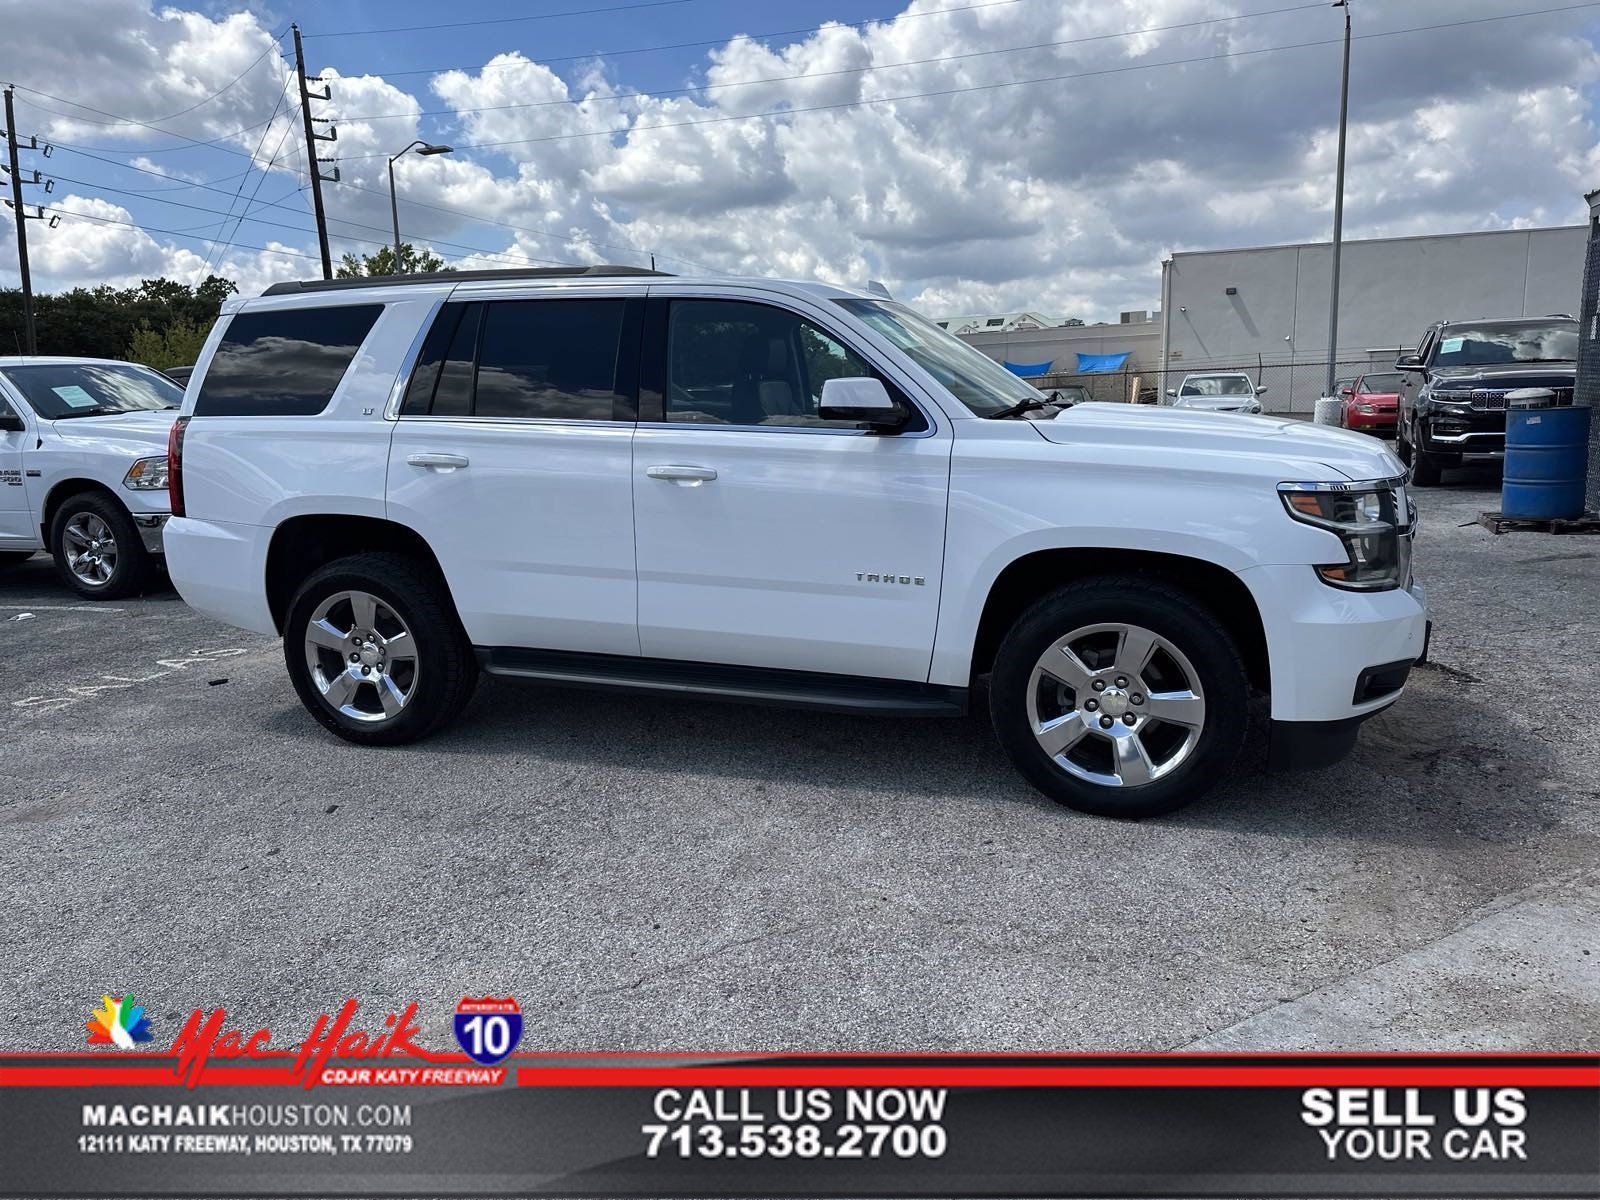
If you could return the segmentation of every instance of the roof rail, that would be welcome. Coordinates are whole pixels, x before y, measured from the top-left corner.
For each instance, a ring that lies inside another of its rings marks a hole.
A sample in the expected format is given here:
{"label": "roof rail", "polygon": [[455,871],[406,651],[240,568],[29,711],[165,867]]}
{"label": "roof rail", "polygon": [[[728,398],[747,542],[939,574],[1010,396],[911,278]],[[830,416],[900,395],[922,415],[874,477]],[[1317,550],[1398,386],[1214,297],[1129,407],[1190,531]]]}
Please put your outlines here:
{"label": "roof rail", "polygon": [[641,267],[610,265],[453,271],[281,282],[269,286],[261,295],[272,296],[331,290],[355,289],[425,283],[467,282],[526,279],[549,279],[578,277],[665,276],[669,273]]}

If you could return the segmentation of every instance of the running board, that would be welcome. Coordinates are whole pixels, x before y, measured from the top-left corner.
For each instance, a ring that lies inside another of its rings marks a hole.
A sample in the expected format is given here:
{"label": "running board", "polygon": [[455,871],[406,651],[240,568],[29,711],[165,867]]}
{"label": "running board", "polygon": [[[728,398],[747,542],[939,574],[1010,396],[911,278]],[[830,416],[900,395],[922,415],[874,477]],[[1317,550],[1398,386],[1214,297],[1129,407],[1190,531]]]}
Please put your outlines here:
{"label": "running board", "polygon": [[672,693],[730,702],[889,716],[960,716],[967,711],[967,690],[917,682],[872,679],[842,675],[607,655],[500,647],[475,647],[476,654],[485,673],[564,686],[645,693]]}

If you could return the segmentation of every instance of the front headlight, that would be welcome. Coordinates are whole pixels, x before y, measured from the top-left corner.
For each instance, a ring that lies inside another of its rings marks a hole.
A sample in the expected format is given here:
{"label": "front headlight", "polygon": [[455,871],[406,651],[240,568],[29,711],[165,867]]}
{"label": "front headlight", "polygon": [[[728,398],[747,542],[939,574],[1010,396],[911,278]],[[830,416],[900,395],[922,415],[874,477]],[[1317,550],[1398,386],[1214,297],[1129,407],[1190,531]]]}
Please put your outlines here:
{"label": "front headlight", "polygon": [[1318,483],[1280,483],[1279,494],[1291,518],[1335,533],[1344,545],[1348,561],[1314,567],[1324,582],[1346,590],[1369,591],[1393,590],[1409,583],[1412,515],[1411,503],[1400,480],[1340,484]]}
{"label": "front headlight", "polygon": [[166,455],[138,459],[131,465],[124,478],[122,485],[131,489],[143,490],[166,489],[168,482],[168,460]]}

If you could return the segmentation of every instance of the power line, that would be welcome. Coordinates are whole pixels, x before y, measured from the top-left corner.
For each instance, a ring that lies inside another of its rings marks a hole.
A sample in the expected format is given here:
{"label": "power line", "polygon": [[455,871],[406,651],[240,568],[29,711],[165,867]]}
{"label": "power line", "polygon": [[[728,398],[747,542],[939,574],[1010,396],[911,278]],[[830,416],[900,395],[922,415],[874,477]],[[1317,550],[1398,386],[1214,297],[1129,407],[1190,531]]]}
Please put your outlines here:
{"label": "power line", "polygon": [[[683,121],[619,127],[607,129],[475,143],[456,143],[456,149],[492,149],[504,146],[538,144],[601,137],[630,136],[643,132],[753,120],[772,120],[804,113],[855,109],[910,100],[936,98],[1157,69],[1198,64],[1343,43],[1343,37],[1216,53],[1151,63],[1132,63],[1115,67],[872,98]],[[1358,39],[1373,39],[1600,7],[1600,0],[1589,0],[1573,5],[1356,35]],[[346,156],[346,162],[384,156],[380,154]]]}
{"label": "power line", "polygon": [[132,153],[143,154],[162,153],[202,146],[213,146],[219,150],[245,157],[242,151],[236,151],[219,144],[243,133],[250,132],[271,121],[260,122],[208,139],[195,139],[146,121],[122,117],[117,114],[72,101],[22,85],[15,85],[17,90],[114,118],[114,122],[90,122],[73,114],[66,114],[46,108],[30,100],[29,105],[68,119],[89,123],[139,126],[167,136],[177,138],[187,144],[178,147],[138,148],[110,147],[81,147],[87,149],[115,153]]}
{"label": "power line", "polygon": [[[1325,7],[1324,0],[1281,8],[1209,18],[1168,25],[1072,38],[1055,41],[932,56],[920,59],[742,80],[647,92],[639,91],[585,97],[485,106],[427,110],[415,113],[351,114],[339,118],[346,121],[361,121],[413,116],[457,116],[461,114],[529,109],[564,105],[579,106],[597,102],[618,101],[698,94],[730,88],[752,87],[784,82],[863,74],[874,71],[1049,49],[1156,33],[1174,31],[1233,21],[1307,11]],[[544,65],[530,61],[527,65]]]}
{"label": "power line", "polygon": [[[886,18],[876,18],[847,23],[837,23],[753,34],[736,34],[723,38],[622,49],[596,51],[589,54],[551,57],[537,60],[538,65],[585,60],[598,57],[609,58],[676,49],[716,46],[738,42],[816,33],[831,27],[862,29],[871,24],[894,25],[906,20],[1012,5],[1025,0],[986,0],[982,3],[909,13],[904,13]],[[201,146],[213,146],[225,152],[244,157],[243,152],[226,147],[222,143],[270,124],[271,120],[255,123],[203,140],[194,139],[170,130],[158,129],[152,124],[126,118],[29,88],[19,86],[20,90],[116,118],[112,121],[102,122],[51,109],[32,100],[27,101],[32,107],[79,122],[108,126],[139,125],[183,140],[186,144],[178,146],[147,148],[90,146],[59,142],[55,144],[76,150],[109,153],[154,154],[178,152]],[[382,72],[384,78],[441,73],[456,70],[488,70],[527,65],[523,62],[513,63],[494,63]],[[340,118],[346,120],[363,120],[432,115],[445,115],[458,111],[493,111],[492,107],[483,109],[437,110],[417,114],[407,113],[381,114]],[[629,93],[615,98],[621,99],[630,96],[678,94],[706,89],[683,89],[656,93]],[[1161,31],[1158,29],[1143,29],[1117,34],[1099,35],[1101,39]],[[1232,16],[1191,23],[1206,24],[1212,21],[1238,19]],[[304,33],[302,37],[329,36],[341,36],[336,34],[318,34]],[[504,20],[542,19],[537,17],[524,18],[508,18]],[[884,64],[885,66],[914,65],[913,64]],[[535,107],[538,105],[514,106],[501,107]],[[717,86],[741,86],[742,84],[715,85]],[[568,103],[566,100],[543,103]],[[1303,7],[1321,7],[1320,3]],[[998,53],[1006,51],[988,51],[983,53]],[[1272,14],[1240,14],[1244,16]],[[1298,9],[1286,9],[1277,11],[1295,11]],[[1173,26],[1161,28],[1180,28],[1184,26]],[[801,78],[801,75],[782,78]],[[674,0],[674,2],[688,2],[688,0]],[[1081,40],[1098,40],[1093,37]],[[1022,47],[1016,49],[1026,49],[1035,47]],[[938,61],[931,59],[924,62]]]}
{"label": "power line", "polygon": [[[509,251],[495,251],[471,244],[430,237],[421,239],[430,245],[441,246],[480,256],[529,263],[569,265],[563,260],[531,256]],[[137,198],[150,199],[157,203],[222,217],[224,224],[236,214],[181,201],[147,197],[141,194]],[[314,233],[310,228],[249,215],[249,210],[237,216],[240,224],[247,218],[264,227],[287,230],[304,235]],[[57,180],[116,194],[127,194],[121,189],[57,174]],[[384,228],[345,218],[329,216],[330,221],[382,234],[390,232]],[[388,241],[336,233],[332,235],[349,241],[378,246],[388,246]],[[280,202],[304,189],[298,187],[277,201],[265,202],[262,207],[288,207]],[[219,229],[217,238],[206,239],[226,252],[231,239],[221,240]],[[209,222],[204,225],[189,227],[195,229],[213,227]],[[206,262],[209,270],[211,257],[208,253]],[[217,254],[217,266],[221,264],[221,254]],[[158,230],[154,232],[180,232]],[[234,236],[239,232],[236,225]]]}
{"label": "power line", "polygon": [[[597,51],[581,54],[539,58],[541,64],[581,61],[597,58],[611,58],[673,50],[720,46],[733,43],[814,34],[833,27],[862,29],[873,24],[889,26],[913,19],[1013,5],[1025,0],[984,0],[979,3],[913,12],[906,12],[882,18],[872,18],[851,22],[831,22],[819,25],[749,34],[738,34],[711,39]],[[489,63],[419,69],[409,69],[383,72],[384,78],[462,71],[500,69],[523,65],[519,63]]]}
{"label": "power line", "polygon": [[[151,227],[128,221],[116,220],[49,206],[45,211],[57,213],[66,218],[84,219],[104,224],[129,228],[148,234],[158,234],[213,244],[215,239],[195,235],[186,231]],[[242,243],[235,243],[236,248],[305,259],[315,260],[318,256],[286,249],[249,245]],[[209,227],[211,223],[207,221],[206,225],[191,227],[196,229]]]}
{"label": "power line", "polygon": [[628,11],[676,6],[700,1],[698,0],[636,0],[632,2],[608,7],[567,10],[540,14],[410,26],[334,31],[314,34],[305,33],[304,38],[323,37],[362,36],[459,28],[539,21],[572,16],[591,16]]}
{"label": "power line", "polygon": [[[77,218],[136,230],[147,234],[157,234],[217,245],[217,239],[196,234],[192,231],[211,227],[211,223],[179,229],[158,228],[129,221],[108,218],[47,205],[42,211],[58,214],[64,218]],[[572,265],[566,262],[492,251],[434,239],[427,239],[429,245],[457,246],[482,257],[526,264],[534,263]],[[319,255],[285,249],[234,242],[231,247],[315,261],[320,261]],[[355,244],[385,247],[389,245],[388,241],[343,234],[335,231],[330,236]],[[375,230],[379,228],[355,222],[340,221]],[[308,231],[297,227],[283,226],[303,233]],[[267,225],[276,225],[271,222],[258,222]],[[223,267],[219,260],[217,270]]]}
{"label": "power line", "polygon": [[[289,77],[285,76],[280,85],[277,101],[251,157],[251,169],[255,167],[273,123],[281,112],[287,96]],[[271,158],[261,170],[252,199],[258,194],[261,183],[266,178],[278,156],[292,123],[286,123],[284,132]],[[250,174],[249,168],[240,178],[233,198],[229,202],[229,215],[231,215],[235,204]],[[218,228],[219,237],[227,225],[226,216]],[[240,222],[235,224],[234,232],[235,236],[242,224],[242,217]],[[208,251],[206,265],[209,272],[211,254]],[[226,252],[226,243],[224,243],[222,253]],[[249,211],[248,201],[245,212]]]}
{"label": "power line", "polygon": [[[127,118],[119,118],[109,121],[100,121],[70,113],[63,113],[32,101],[27,101],[32,107],[82,123],[110,127],[133,125],[156,129],[156,123],[173,120],[192,112],[227,92],[264,61],[277,47],[278,35],[251,64],[221,88],[193,104],[172,114],[154,118],[149,122]],[[72,100],[55,96],[16,84],[18,89],[77,108],[107,116],[116,117],[116,115]],[[158,129],[158,132],[172,132]]]}

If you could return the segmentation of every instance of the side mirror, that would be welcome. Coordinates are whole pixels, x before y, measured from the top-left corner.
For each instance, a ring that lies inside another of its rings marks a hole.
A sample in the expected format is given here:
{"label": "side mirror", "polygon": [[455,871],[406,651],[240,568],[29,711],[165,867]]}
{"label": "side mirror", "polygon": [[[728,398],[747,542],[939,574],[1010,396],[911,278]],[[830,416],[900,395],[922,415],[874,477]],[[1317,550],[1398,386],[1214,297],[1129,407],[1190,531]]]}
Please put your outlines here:
{"label": "side mirror", "polygon": [[830,378],[824,382],[818,414],[821,419],[856,422],[878,432],[893,432],[906,424],[909,414],[890,396],[882,381],[872,377]]}
{"label": "side mirror", "polygon": [[1406,354],[1398,357],[1394,365],[1397,371],[1406,372],[1419,372],[1424,370],[1423,360],[1417,354]]}
{"label": "side mirror", "polygon": [[1165,390],[1165,394],[1169,397],[1175,398],[1178,394],[1177,388],[1169,388]]}
{"label": "side mirror", "polygon": [[1269,389],[1267,386],[1259,385],[1254,388],[1255,395],[1259,396],[1267,393]]}
{"label": "side mirror", "polygon": [[0,432],[24,432],[26,427],[20,415],[10,410],[0,410]]}

